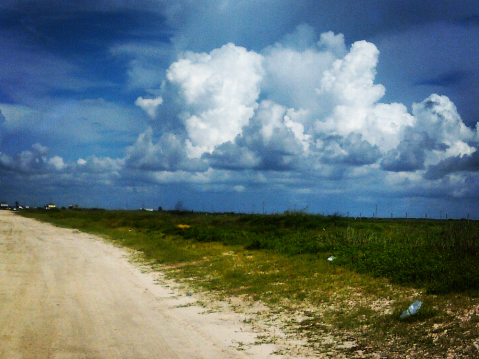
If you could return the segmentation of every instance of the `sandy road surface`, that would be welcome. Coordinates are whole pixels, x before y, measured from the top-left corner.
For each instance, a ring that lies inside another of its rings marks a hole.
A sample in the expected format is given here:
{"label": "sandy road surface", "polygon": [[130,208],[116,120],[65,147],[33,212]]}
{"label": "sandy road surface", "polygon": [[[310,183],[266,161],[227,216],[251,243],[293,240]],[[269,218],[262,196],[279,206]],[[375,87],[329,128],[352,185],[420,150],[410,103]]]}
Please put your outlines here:
{"label": "sandy road surface", "polygon": [[63,229],[21,217],[6,211],[0,211],[0,359],[31,358],[39,359],[52,358],[58,359],[75,358],[129,358],[134,359],[149,358],[267,358],[274,348],[262,348],[255,346],[251,351],[238,351],[236,343],[243,341],[254,341],[255,334],[244,327],[238,314],[230,313],[202,314],[203,308],[185,305],[194,298],[174,295],[170,289],[155,283],[151,274],[143,273],[126,259],[125,252],[93,236],[68,229]]}

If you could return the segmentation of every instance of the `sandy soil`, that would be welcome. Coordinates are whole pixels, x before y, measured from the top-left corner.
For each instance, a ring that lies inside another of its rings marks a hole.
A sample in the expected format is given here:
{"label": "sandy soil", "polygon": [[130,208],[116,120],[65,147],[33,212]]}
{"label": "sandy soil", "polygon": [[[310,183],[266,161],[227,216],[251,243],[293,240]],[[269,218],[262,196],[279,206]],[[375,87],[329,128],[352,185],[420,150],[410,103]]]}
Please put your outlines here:
{"label": "sandy soil", "polygon": [[244,346],[244,343],[254,343],[260,333],[246,323],[240,314],[225,310],[212,313],[195,304],[195,295],[182,294],[156,282],[153,274],[143,272],[139,267],[129,262],[127,252],[91,235],[72,230],[59,228],[15,215],[11,212],[0,211],[0,358],[53,358],[57,359],[78,358],[138,359],[145,358],[281,358],[271,353],[279,348],[272,344],[257,344]]}

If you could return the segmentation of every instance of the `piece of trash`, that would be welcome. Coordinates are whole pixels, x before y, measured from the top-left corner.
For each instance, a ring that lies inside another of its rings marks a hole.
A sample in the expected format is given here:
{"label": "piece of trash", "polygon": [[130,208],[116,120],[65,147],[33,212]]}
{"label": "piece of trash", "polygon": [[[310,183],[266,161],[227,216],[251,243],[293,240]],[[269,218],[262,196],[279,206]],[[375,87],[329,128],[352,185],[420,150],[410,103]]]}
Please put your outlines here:
{"label": "piece of trash", "polygon": [[331,256],[327,259],[329,262],[333,262],[336,258],[337,257]]}
{"label": "piece of trash", "polygon": [[412,304],[411,304],[409,308],[401,314],[400,318],[403,319],[416,314],[421,307],[422,306],[422,302],[421,301],[417,301]]}

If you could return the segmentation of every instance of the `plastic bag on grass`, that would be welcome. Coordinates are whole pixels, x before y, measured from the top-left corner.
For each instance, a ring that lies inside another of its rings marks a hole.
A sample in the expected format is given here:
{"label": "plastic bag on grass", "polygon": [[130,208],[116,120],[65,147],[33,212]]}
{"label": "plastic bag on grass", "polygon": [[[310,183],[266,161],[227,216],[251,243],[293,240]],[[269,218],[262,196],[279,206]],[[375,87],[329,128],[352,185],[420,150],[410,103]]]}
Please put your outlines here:
{"label": "plastic bag on grass", "polygon": [[421,301],[417,301],[412,304],[411,304],[409,308],[401,314],[400,318],[403,319],[404,319],[411,316],[416,314],[421,307],[422,306],[422,302]]}

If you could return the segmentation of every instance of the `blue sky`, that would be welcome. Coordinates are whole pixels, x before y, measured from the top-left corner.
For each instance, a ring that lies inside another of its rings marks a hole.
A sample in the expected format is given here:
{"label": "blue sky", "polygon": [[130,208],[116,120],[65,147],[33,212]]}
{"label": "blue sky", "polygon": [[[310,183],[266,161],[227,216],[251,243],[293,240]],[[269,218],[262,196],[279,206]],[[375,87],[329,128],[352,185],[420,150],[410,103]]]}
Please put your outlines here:
{"label": "blue sky", "polygon": [[479,2],[467,0],[337,1],[227,1],[103,0],[77,2],[53,0],[34,1],[6,0],[0,6],[0,199],[35,206],[53,202],[60,206],[75,204],[86,207],[121,208],[173,208],[178,204],[192,210],[281,213],[286,210],[304,210],[315,213],[371,216],[374,212],[383,217],[427,217],[479,218],[479,136],[477,126],[479,119]]}

